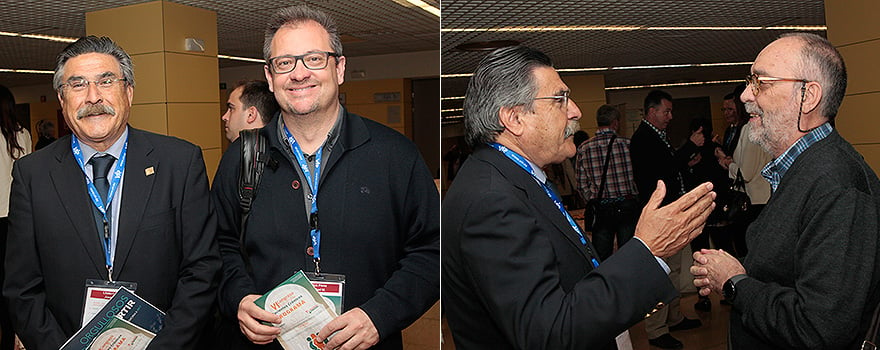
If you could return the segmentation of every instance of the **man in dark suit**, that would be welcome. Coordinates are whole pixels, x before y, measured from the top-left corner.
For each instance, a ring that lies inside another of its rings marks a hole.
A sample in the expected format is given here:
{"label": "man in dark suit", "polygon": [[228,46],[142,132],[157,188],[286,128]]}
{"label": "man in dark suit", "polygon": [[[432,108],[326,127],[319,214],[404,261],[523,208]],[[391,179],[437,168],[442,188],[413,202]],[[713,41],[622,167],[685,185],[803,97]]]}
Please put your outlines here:
{"label": "man in dark suit", "polygon": [[578,128],[579,108],[569,97],[569,91],[544,53],[525,47],[517,46],[496,50],[482,60],[470,81],[464,105],[466,137],[476,149],[462,167],[442,204],[442,244],[443,304],[456,346],[461,349],[600,349],[615,348],[615,339],[629,341],[626,329],[663,306],[677,294],[666,274],[664,264],[657,258],[671,255],[699,233],[713,204],[712,184],[705,184],[673,204],[658,209],[665,187],[661,182],[642,214],[633,238],[606,262],[600,262],[590,242],[561,204],[559,197],[540,169],[545,165],[564,161],[576,153],[571,137]]}
{"label": "man in dark suit", "polygon": [[[662,180],[668,186],[663,204],[671,203],[685,193],[685,170],[700,161],[698,149],[705,141],[701,127],[692,132],[688,140],[678,149],[673,148],[666,134],[667,127],[672,118],[672,96],[660,90],[652,90],[644,100],[644,118],[631,139],[631,155],[635,180],[639,193],[652,193],[658,180]],[[701,326],[699,319],[689,319],[680,312],[680,298],[675,298],[669,306],[646,320],[645,325],[650,344],[665,349],[677,349],[684,347],[682,343],[669,334],[669,330],[684,330]],[[676,254],[665,259],[671,270],[669,277],[678,290],[687,287],[680,284],[681,254]]]}
{"label": "man in dark suit", "polygon": [[741,113],[739,107],[735,100],[738,97],[736,93],[731,93],[724,96],[722,104],[722,112],[724,119],[728,126],[725,130],[721,145],[725,156],[732,156],[736,148],[742,131],[742,127],[748,120],[743,120],[741,117]]}
{"label": "man in dark suit", "polygon": [[694,253],[695,264],[690,268],[702,296],[717,291],[733,304],[730,314],[730,349],[859,349],[880,297],[880,181],[868,163],[832,126],[846,90],[847,74],[842,56],[828,40],[815,34],[792,33],[784,35],[764,48],[753,62],[747,88],[740,96],[751,116],[748,137],[774,157],[761,171],[770,183],[772,194],[765,207],[747,230],[749,252],[742,263],[725,251],[705,249]]}
{"label": "man in dark suit", "polygon": [[74,135],[64,137],[39,152],[19,160],[14,164],[6,272],[3,293],[10,307],[15,330],[28,349],[57,349],[82,326],[87,279],[137,283],[135,293],[166,313],[165,325],[148,347],[155,349],[193,349],[211,310],[221,262],[215,238],[216,223],[211,211],[205,166],[199,148],[184,141],[131,128],[127,125],[133,93],[134,76],[130,57],[109,38],[89,36],[72,43],[59,56],[54,82],[67,124],[71,127]]}

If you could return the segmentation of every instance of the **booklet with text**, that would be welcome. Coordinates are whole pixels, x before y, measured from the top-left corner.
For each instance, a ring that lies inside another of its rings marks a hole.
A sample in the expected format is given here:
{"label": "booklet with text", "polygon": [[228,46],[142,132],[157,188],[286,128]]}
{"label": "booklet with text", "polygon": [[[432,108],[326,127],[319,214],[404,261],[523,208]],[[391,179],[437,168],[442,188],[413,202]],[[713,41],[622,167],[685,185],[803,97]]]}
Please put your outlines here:
{"label": "booklet with text", "polygon": [[59,350],[143,350],[164,325],[165,313],[122,286],[98,313],[63,345]]}
{"label": "booklet with text", "polygon": [[274,314],[281,316],[282,322],[274,325],[281,328],[281,333],[277,339],[285,350],[304,350],[323,349],[324,344],[315,341],[315,336],[321,328],[337,316],[333,306],[328,305],[325,300],[313,286],[302,271],[298,272],[259,298],[255,302],[258,306]]}

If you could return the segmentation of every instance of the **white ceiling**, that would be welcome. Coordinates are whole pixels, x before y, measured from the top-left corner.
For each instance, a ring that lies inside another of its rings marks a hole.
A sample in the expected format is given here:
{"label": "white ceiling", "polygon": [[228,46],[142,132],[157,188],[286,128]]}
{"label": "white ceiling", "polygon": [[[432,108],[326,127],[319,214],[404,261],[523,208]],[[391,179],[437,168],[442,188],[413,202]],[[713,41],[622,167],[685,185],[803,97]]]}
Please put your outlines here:
{"label": "white ceiling", "polygon": [[[319,0],[297,1],[257,0],[226,1],[222,0],[171,0],[174,2],[217,12],[219,54],[257,58],[262,58],[262,47],[266,18],[280,8],[304,3],[324,11],[336,19],[343,41],[346,56],[361,56],[435,50],[440,47],[439,18],[415,7],[407,7],[393,0]],[[77,37],[85,35],[85,13],[93,11],[146,2],[145,0],[1,0],[0,5],[0,31],[34,34],[44,34],[68,37]],[[21,69],[53,70],[55,57],[68,44],[35,39],[0,36],[0,68]],[[12,73],[0,73],[0,83],[9,87],[27,85],[50,84],[51,75]],[[252,63],[219,59],[220,68]],[[439,7],[439,0],[424,0],[435,7]]]}
{"label": "white ceiling", "polygon": [[[825,24],[823,0],[592,0],[588,1],[554,0],[537,1],[495,0],[442,0],[442,28],[488,28],[554,26],[632,26],[673,27],[714,26],[759,27],[793,25],[812,26]],[[441,74],[472,73],[485,52],[467,52],[454,49],[460,44],[496,40],[514,40],[547,53],[554,61],[555,68],[574,68],[732,62],[751,62],[763,46],[787,30],[741,30],[721,31],[699,30],[678,31],[664,30],[639,31],[583,31],[507,32],[487,31],[442,33]],[[743,79],[748,73],[749,65],[738,66],[627,70],[603,72],[607,87],[717,80]],[[442,78],[442,97],[464,96],[468,78]],[[449,100],[442,103],[443,110],[461,108],[461,100]],[[461,115],[461,111],[443,112],[444,117]],[[822,36],[825,31],[815,31]]]}

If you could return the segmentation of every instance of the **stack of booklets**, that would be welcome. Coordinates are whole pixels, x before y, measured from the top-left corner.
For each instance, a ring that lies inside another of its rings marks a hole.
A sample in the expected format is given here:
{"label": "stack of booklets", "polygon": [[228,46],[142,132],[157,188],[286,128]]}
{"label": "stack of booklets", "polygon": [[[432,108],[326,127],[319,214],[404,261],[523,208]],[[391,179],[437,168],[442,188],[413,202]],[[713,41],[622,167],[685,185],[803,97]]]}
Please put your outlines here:
{"label": "stack of booklets", "polygon": [[100,311],[60,348],[60,350],[141,350],[146,348],[149,343],[162,328],[165,320],[165,313],[124,287],[120,287],[116,293]]}
{"label": "stack of booklets", "polygon": [[298,272],[255,301],[258,306],[274,314],[281,316],[281,324],[273,324],[282,329],[281,333],[277,339],[285,350],[303,350],[324,349],[323,344],[315,340],[316,335],[322,327],[336,317],[335,307],[320,295],[302,271]]}

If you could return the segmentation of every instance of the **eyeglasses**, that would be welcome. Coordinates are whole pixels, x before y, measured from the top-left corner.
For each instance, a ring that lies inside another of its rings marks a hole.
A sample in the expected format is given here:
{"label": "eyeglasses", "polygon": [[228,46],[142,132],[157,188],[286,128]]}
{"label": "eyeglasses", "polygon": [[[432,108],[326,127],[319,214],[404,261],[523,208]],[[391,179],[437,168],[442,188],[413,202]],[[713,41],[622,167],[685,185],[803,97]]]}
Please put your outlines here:
{"label": "eyeglasses", "polygon": [[59,88],[66,88],[71,91],[76,93],[83,92],[87,90],[90,84],[93,84],[99,88],[103,90],[108,90],[114,86],[116,82],[121,81],[126,83],[127,79],[123,78],[106,77],[94,81],[90,81],[82,78],[71,79],[67,82],[59,85]]}
{"label": "eyeglasses", "polygon": [[329,62],[329,57],[340,57],[340,55],[334,52],[322,52],[312,52],[302,55],[284,55],[270,58],[267,62],[273,73],[278,74],[282,74],[290,72],[295,69],[297,62],[301,60],[306,68],[312,70],[320,70],[326,68]]}
{"label": "eyeglasses", "polygon": [[800,82],[805,84],[809,82],[808,80],[800,79],[796,79],[782,78],[766,76],[759,76],[756,74],[751,74],[746,77],[746,82],[752,89],[753,95],[757,96],[760,92],[760,88],[761,84],[766,84],[770,82],[784,81],[787,82]]}
{"label": "eyeglasses", "polygon": [[553,96],[539,97],[533,98],[533,100],[550,99],[556,100],[557,103],[558,101],[561,105],[566,106],[568,105],[570,91],[565,91],[560,95]]}

